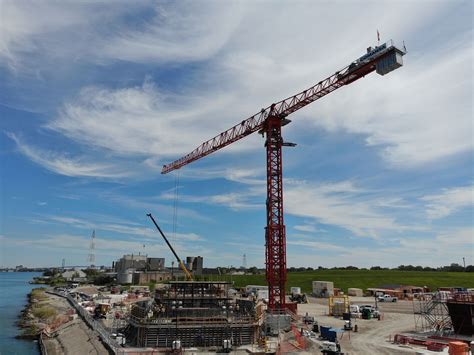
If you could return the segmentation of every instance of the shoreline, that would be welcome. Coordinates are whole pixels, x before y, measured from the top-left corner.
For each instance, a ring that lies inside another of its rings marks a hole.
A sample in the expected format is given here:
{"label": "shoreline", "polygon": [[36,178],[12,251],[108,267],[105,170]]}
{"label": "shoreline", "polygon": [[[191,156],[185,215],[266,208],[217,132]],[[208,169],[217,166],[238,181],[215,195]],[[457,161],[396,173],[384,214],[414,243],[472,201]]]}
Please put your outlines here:
{"label": "shoreline", "polygon": [[79,317],[74,309],[65,298],[47,292],[46,288],[35,288],[28,295],[28,302],[18,316],[17,327],[21,329],[21,333],[15,337],[19,339],[37,341],[39,351],[43,354],[45,352],[49,355],[58,355],[66,353],[86,353],[107,354],[111,353],[105,347],[97,333],[88,327],[88,325]]}
{"label": "shoreline", "polygon": [[27,294],[27,303],[23,308],[18,315],[18,319],[15,323],[16,327],[20,329],[21,333],[15,336],[16,339],[27,340],[39,340],[40,331],[36,330],[36,324],[38,320],[33,316],[32,309],[33,305],[32,296],[33,291]]}

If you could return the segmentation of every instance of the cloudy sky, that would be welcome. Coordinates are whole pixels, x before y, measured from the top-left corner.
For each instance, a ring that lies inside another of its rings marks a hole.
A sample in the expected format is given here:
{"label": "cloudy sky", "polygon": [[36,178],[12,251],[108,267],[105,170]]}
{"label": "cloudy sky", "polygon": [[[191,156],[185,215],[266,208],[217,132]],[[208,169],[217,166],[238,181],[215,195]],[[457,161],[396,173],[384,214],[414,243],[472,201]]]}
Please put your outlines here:
{"label": "cloudy sky", "polygon": [[377,44],[377,29],[383,42],[392,39],[408,48],[403,67],[385,76],[373,74],[335,92],[290,116],[292,123],[284,128],[284,139],[299,144],[284,151],[284,192],[289,266],[393,266],[408,264],[440,266],[451,262],[474,264],[473,65],[473,6],[471,1],[181,1],[32,1],[0,0],[0,160],[1,177],[0,266],[59,266],[63,257],[68,265],[86,265],[92,229],[96,231],[96,265],[107,265],[125,253],[144,253],[172,258],[145,213],[152,212],[181,255],[203,255],[207,266],[242,265],[245,253],[248,265],[263,266],[266,186],[264,140],[257,133],[169,175],[160,175],[161,166],[191,151],[199,144],[275,102],[310,87],[363,55],[368,46]]}

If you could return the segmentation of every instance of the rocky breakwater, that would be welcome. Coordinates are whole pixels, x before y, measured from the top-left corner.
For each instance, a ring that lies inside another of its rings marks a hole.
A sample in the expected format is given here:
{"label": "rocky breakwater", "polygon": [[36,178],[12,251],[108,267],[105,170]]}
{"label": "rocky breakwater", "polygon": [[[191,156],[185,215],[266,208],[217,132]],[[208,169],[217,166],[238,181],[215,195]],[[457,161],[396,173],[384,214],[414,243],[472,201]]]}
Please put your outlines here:
{"label": "rocky breakwater", "polygon": [[29,339],[37,339],[42,332],[50,333],[55,331],[59,326],[72,320],[76,317],[75,312],[66,302],[58,302],[58,298],[53,298],[49,295],[45,293],[46,288],[35,288],[28,296],[29,301],[26,307],[22,310],[18,324],[22,331],[18,338]]}
{"label": "rocky breakwater", "polygon": [[106,355],[111,353],[102,343],[98,334],[87,326],[79,316],[66,298],[53,294],[45,292],[45,288],[33,289],[29,296],[29,303],[22,312],[18,324],[23,330],[20,338],[36,339],[40,338],[40,346],[41,352],[50,355],[77,354],[91,354]]}

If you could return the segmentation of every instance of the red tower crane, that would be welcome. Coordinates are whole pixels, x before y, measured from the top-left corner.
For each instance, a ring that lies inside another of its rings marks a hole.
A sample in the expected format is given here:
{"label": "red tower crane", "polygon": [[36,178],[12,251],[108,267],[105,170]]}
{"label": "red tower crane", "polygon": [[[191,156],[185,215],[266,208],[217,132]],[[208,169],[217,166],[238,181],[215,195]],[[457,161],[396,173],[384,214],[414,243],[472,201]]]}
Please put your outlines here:
{"label": "red tower crane", "polygon": [[267,156],[267,198],[266,202],[267,218],[267,224],[265,230],[266,254],[266,276],[269,292],[269,310],[286,308],[285,293],[287,276],[286,259],[286,238],[283,211],[282,151],[282,146],[294,146],[294,144],[284,142],[281,133],[282,126],[292,122],[285,117],[343,86],[351,83],[374,71],[382,75],[394,70],[403,65],[402,56],[407,52],[398,48],[394,45],[392,40],[379,46],[366,48],[368,52],[343,69],[304,91],[273,104],[202,144],[190,153],[168,165],[164,165],[161,173],[165,174],[206,156],[255,132],[259,132],[267,138],[265,144]]}

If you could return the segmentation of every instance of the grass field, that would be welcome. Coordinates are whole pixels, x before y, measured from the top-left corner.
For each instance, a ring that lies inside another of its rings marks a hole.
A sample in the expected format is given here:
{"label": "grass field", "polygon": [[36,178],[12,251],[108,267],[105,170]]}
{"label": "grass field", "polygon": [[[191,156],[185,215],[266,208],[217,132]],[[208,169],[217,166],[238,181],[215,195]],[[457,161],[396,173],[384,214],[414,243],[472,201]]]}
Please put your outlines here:
{"label": "grass field", "polygon": [[[312,281],[334,281],[334,287],[340,288],[346,293],[348,288],[352,287],[364,289],[380,286],[386,284],[396,284],[420,286],[426,286],[435,291],[439,287],[447,287],[454,286],[470,288],[474,288],[474,273],[464,272],[429,272],[409,271],[387,270],[318,270],[316,271],[309,271],[288,273],[287,291],[292,287],[301,287],[302,291],[308,293],[312,292]],[[242,287],[248,285],[265,285],[265,275],[221,275],[218,280],[233,281],[236,287]],[[217,280],[216,275],[211,278]]]}

